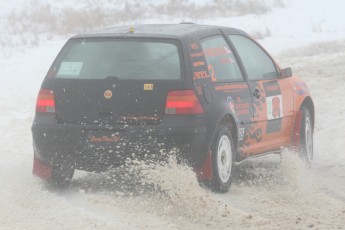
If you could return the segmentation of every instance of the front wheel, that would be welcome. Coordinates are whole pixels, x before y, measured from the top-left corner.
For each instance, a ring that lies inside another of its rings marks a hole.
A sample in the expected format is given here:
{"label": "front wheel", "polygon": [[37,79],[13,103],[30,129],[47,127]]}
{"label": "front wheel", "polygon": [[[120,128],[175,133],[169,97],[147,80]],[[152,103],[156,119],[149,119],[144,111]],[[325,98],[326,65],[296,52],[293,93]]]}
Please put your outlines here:
{"label": "front wheel", "polygon": [[308,109],[304,107],[303,106],[301,111],[302,113],[301,125],[300,134],[300,154],[301,158],[305,161],[307,165],[311,165],[311,164],[313,160],[313,128],[311,115]]}
{"label": "front wheel", "polygon": [[231,184],[232,177],[234,156],[235,156],[234,151],[234,145],[231,132],[228,127],[221,127],[217,132],[211,148],[212,152],[212,171],[213,175],[211,181],[212,188],[214,191],[223,193],[228,191]]}

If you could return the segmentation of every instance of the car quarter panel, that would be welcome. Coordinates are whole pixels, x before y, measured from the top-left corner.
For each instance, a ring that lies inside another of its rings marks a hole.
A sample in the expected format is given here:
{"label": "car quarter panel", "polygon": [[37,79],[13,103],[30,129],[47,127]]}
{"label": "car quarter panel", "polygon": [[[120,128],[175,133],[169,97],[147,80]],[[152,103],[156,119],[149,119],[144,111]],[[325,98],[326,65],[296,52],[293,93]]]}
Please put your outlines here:
{"label": "car quarter panel", "polygon": [[[193,73],[193,84],[199,98],[202,102],[209,120],[208,129],[209,133],[207,135],[208,144],[211,145],[214,136],[218,126],[225,117],[230,116],[234,119],[234,134],[236,134],[236,145],[238,149],[242,149],[247,143],[249,136],[249,129],[253,121],[253,113],[252,100],[250,94],[250,90],[240,71],[237,72],[238,75],[236,80],[230,78],[231,72],[226,72],[218,73],[216,65],[237,65],[236,61],[233,56],[232,52],[220,30],[218,30],[211,33],[201,34],[197,36],[192,36],[187,40],[189,53],[191,60],[191,65]],[[220,46],[208,47],[203,47],[201,42],[205,39],[219,38],[224,39],[224,44]],[[213,58],[213,62],[208,62],[209,58]]]}

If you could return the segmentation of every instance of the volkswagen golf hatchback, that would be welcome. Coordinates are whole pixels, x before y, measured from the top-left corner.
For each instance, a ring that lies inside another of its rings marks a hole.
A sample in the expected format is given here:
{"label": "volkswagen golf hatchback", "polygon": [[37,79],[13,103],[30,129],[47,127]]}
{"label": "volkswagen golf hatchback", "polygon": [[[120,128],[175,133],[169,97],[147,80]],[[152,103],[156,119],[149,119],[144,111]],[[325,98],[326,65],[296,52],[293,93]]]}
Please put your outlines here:
{"label": "volkswagen golf hatchback", "polygon": [[174,25],[139,25],[134,27],[124,26],[111,28],[97,33],[77,35],[69,39],[56,58],[43,81],[37,100],[36,112],[32,128],[34,152],[33,173],[55,185],[65,185],[71,181],[75,169],[99,172],[123,165],[126,160],[134,158],[138,159],[155,158],[172,149],[176,149],[180,158],[184,160],[194,168],[199,179],[208,181],[215,191],[224,192],[230,187],[233,171],[233,166],[249,158],[269,153],[276,153],[285,147],[294,147],[308,164],[313,158],[313,142],[314,106],[307,86],[299,77],[293,76],[290,68],[282,69],[263,48],[244,32],[237,29],[214,26],[186,24]]}

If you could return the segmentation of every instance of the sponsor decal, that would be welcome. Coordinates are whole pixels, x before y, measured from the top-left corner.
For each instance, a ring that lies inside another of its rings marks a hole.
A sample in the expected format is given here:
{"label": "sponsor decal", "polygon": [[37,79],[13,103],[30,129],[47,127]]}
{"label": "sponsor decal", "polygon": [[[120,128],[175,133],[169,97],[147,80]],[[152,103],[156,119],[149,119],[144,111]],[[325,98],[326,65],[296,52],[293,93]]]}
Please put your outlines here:
{"label": "sponsor decal", "polygon": [[121,115],[120,120],[124,122],[129,121],[156,121],[160,120],[160,117],[156,116],[122,116]]}
{"label": "sponsor decal", "polygon": [[208,65],[208,69],[211,76],[211,78],[212,82],[216,82],[217,80],[215,76],[215,72],[213,66],[212,65]]}
{"label": "sponsor decal", "polygon": [[267,107],[267,116],[268,120],[270,120],[282,118],[283,114],[282,107],[282,95],[275,95],[277,96],[266,97]]}
{"label": "sponsor decal", "polygon": [[255,130],[254,131],[249,133],[249,135],[251,139],[255,139],[257,142],[261,142],[262,138],[262,130],[263,129],[259,128]]}
{"label": "sponsor decal", "polygon": [[230,109],[234,115],[236,113],[235,109],[235,105],[233,100],[230,96],[227,98],[227,102],[230,108]]}
{"label": "sponsor decal", "polygon": [[195,58],[204,56],[205,55],[201,52],[196,52],[198,53],[191,53],[189,54],[191,58]]}
{"label": "sponsor decal", "polygon": [[247,88],[249,87],[245,84],[236,84],[238,85],[231,84],[227,84],[225,85],[215,86],[215,90],[218,91],[224,91],[237,92],[242,90],[246,88]]}
{"label": "sponsor decal", "polygon": [[277,85],[270,85],[272,86],[268,86],[264,89],[266,89],[266,91],[271,91],[269,92],[278,91],[279,90],[279,86]]}
{"label": "sponsor decal", "polygon": [[249,114],[250,103],[236,103],[235,105],[236,111],[238,116],[242,115],[246,115]]}
{"label": "sponsor decal", "polygon": [[205,65],[205,62],[203,61],[196,61],[198,62],[193,62],[193,65],[194,67],[203,66]]}
{"label": "sponsor decal", "polygon": [[240,141],[244,139],[245,129],[246,128],[239,128],[239,132],[238,139]]}
{"label": "sponsor decal", "polygon": [[98,137],[93,135],[89,137],[89,142],[92,143],[103,143],[118,142],[120,139],[121,138],[117,135],[108,136],[104,136]]}
{"label": "sponsor decal", "polygon": [[[261,96],[261,97],[257,99],[256,97],[255,100],[253,102],[254,108],[253,106],[254,112],[254,117],[256,118],[260,117],[260,115],[263,109],[263,105],[265,104],[266,100],[265,96]],[[257,83],[255,88],[259,90],[261,95],[265,95],[265,92],[259,83]]]}
{"label": "sponsor decal", "polygon": [[267,117],[268,121],[267,122],[266,133],[273,133],[281,131],[283,113],[282,108],[282,95],[277,95],[275,96],[268,97],[266,98],[267,104]]}
{"label": "sponsor decal", "polygon": [[204,53],[206,57],[216,57],[221,56],[227,54],[229,54],[229,50],[231,52],[230,50],[226,49],[224,48],[226,47],[218,47],[216,48],[208,48],[203,50]]}
{"label": "sponsor decal", "polygon": [[283,99],[282,97],[280,88],[277,80],[273,80],[275,81],[271,81],[263,83],[264,88],[266,96],[267,118],[267,123],[266,132],[267,134],[272,133],[278,132],[281,130],[283,113]]}
{"label": "sponsor decal", "polygon": [[274,80],[275,81],[264,82],[263,84],[266,96],[267,97],[278,95],[281,95],[281,91],[279,86],[278,81]]}
{"label": "sponsor decal", "polygon": [[208,71],[197,71],[199,72],[194,72],[194,76],[193,80],[200,79],[208,78],[210,77],[207,72]]}
{"label": "sponsor decal", "polygon": [[245,102],[241,102],[241,97],[239,96],[237,96],[235,105],[236,113],[239,116],[244,115],[248,115],[250,113],[250,109],[251,103]]}
{"label": "sponsor decal", "polygon": [[62,62],[60,66],[59,70],[57,74],[59,76],[69,76],[71,77],[75,76],[79,76],[80,73],[83,65],[83,62]]}
{"label": "sponsor decal", "polygon": [[110,90],[106,90],[104,93],[104,97],[107,99],[111,99],[112,97],[112,91]]}
{"label": "sponsor decal", "polygon": [[191,49],[195,50],[199,49],[199,47],[197,43],[191,43],[190,45]]}
{"label": "sponsor decal", "polygon": [[307,91],[308,93],[308,89],[305,83],[303,82],[296,82],[295,85],[294,89],[297,93],[298,95],[302,95],[306,94]]}
{"label": "sponsor decal", "polygon": [[234,60],[230,57],[226,57],[228,58],[224,58],[220,59],[220,63],[223,64],[230,64],[234,62]]}
{"label": "sponsor decal", "polygon": [[224,47],[225,53],[229,54],[233,53],[231,51],[228,47]]}
{"label": "sponsor decal", "polygon": [[196,83],[195,81],[194,84],[194,85],[196,89],[198,95],[202,95],[203,93],[202,86],[201,85]]}
{"label": "sponsor decal", "polygon": [[[253,126],[252,126],[248,129],[243,128],[243,136],[242,140],[243,142],[243,146],[244,148],[248,148],[253,144],[259,142],[261,142],[262,138],[262,129],[260,128],[256,128]],[[239,130],[239,137],[240,139],[241,131],[241,130]],[[241,151],[243,151],[242,149]]]}
{"label": "sponsor decal", "polygon": [[154,86],[153,84],[144,84],[144,88],[143,86],[144,91],[149,91],[153,90]]}

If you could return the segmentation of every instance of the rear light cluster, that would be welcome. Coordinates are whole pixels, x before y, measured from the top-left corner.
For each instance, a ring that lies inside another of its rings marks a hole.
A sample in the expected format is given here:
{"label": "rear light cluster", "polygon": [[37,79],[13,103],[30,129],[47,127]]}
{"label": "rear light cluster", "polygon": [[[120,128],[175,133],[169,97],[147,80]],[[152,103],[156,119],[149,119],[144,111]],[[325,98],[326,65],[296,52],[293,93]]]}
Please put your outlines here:
{"label": "rear light cluster", "polygon": [[204,110],[199,101],[194,91],[195,90],[178,90],[174,91],[171,91],[168,93],[166,101],[165,114],[179,114],[183,115],[192,114],[199,114],[204,113]]}
{"label": "rear light cluster", "polygon": [[53,90],[47,89],[40,89],[37,99],[36,108],[36,112],[45,113],[55,113],[55,103],[54,94]]}

